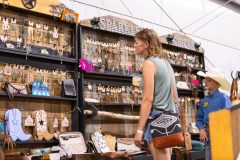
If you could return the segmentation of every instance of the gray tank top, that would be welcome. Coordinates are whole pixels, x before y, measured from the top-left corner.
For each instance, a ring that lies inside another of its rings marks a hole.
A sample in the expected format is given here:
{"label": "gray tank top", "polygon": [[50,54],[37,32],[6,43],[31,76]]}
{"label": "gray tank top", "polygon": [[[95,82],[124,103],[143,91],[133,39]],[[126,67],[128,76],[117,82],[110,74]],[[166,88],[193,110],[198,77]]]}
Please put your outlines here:
{"label": "gray tank top", "polygon": [[151,57],[147,59],[150,60],[156,65],[156,72],[154,78],[154,91],[153,102],[152,107],[158,109],[164,110],[167,111],[171,111],[176,112],[176,108],[174,100],[172,95],[171,82],[173,80],[175,84],[175,81],[174,72],[170,64],[165,60],[158,57]]}

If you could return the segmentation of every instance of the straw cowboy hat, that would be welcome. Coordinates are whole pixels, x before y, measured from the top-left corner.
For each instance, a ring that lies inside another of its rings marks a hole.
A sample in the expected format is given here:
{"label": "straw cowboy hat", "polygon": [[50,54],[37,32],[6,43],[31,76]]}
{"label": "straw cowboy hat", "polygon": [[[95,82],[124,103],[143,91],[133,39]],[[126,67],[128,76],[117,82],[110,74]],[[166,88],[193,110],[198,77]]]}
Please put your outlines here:
{"label": "straw cowboy hat", "polygon": [[229,91],[230,87],[230,86],[227,80],[226,80],[221,72],[221,70],[216,68],[213,68],[211,69],[205,73],[201,71],[197,72],[198,75],[206,78],[206,77],[210,78],[219,83],[221,89],[226,90],[224,91]]}

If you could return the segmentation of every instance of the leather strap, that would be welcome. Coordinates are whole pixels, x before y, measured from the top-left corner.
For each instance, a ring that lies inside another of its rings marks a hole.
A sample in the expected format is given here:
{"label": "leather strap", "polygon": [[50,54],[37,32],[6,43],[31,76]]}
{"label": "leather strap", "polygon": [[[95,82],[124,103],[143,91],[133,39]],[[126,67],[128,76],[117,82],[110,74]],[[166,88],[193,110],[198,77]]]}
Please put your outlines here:
{"label": "leather strap", "polygon": [[186,154],[186,159],[189,160],[190,160],[190,154],[188,153],[191,153],[184,148],[180,147],[174,147],[173,149],[176,154],[176,160],[183,160],[183,157],[185,157],[184,154]]}
{"label": "leather strap", "polygon": [[4,85],[4,88],[9,98],[11,99],[15,96],[11,93],[10,94],[9,87],[10,83],[6,82]]}
{"label": "leather strap", "polygon": [[164,61],[168,69],[168,72],[171,77],[171,84],[172,96],[175,103],[178,103],[178,96],[175,83],[174,79],[174,75],[172,74],[171,73],[170,69],[170,65],[167,60],[164,59]]}

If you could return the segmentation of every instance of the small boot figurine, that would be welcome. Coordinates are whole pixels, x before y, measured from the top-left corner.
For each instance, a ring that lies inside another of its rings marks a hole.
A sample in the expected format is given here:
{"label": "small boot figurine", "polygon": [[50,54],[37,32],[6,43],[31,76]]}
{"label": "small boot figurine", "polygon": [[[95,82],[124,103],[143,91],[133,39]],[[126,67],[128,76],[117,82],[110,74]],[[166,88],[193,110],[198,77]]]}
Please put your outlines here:
{"label": "small boot figurine", "polygon": [[14,141],[18,140],[22,141],[26,141],[30,139],[31,137],[31,135],[29,134],[25,134],[23,131],[21,122],[22,120],[21,114],[20,110],[16,109],[12,109],[8,110],[5,114],[5,119],[7,122],[7,126],[6,128],[8,132],[8,134],[13,140]]}
{"label": "small boot figurine", "polygon": [[40,140],[40,141],[44,139],[48,141],[49,140],[53,139],[54,135],[55,134],[51,134],[48,132],[47,125],[47,115],[45,111],[43,110],[39,110],[34,112],[33,113],[33,117],[35,121],[35,125],[36,124],[34,129],[35,135],[35,139]]}

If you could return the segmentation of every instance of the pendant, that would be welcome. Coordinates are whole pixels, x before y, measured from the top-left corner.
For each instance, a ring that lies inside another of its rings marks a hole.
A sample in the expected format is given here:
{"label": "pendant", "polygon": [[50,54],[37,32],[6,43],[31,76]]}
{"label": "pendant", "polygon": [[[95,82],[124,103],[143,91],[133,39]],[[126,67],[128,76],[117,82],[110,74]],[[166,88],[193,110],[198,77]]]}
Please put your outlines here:
{"label": "pendant", "polygon": [[54,119],[53,126],[53,128],[58,128],[58,121],[56,116]]}
{"label": "pendant", "polygon": [[69,122],[65,114],[63,121],[62,119],[62,121],[61,126],[64,127],[69,127]]}
{"label": "pendant", "polygon": [[31,118],[30,113],[25,120],[24,126],[27,126],[25,127],[30,126],[34,126],[34,121],[32,117]]}

